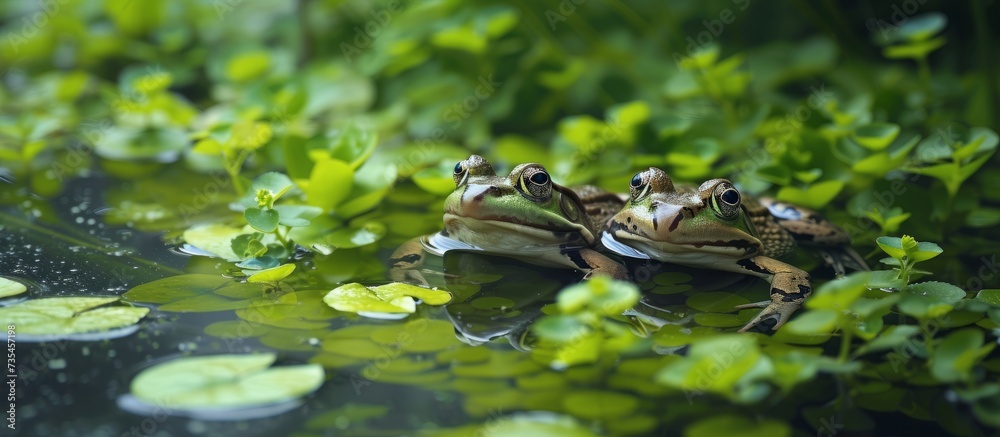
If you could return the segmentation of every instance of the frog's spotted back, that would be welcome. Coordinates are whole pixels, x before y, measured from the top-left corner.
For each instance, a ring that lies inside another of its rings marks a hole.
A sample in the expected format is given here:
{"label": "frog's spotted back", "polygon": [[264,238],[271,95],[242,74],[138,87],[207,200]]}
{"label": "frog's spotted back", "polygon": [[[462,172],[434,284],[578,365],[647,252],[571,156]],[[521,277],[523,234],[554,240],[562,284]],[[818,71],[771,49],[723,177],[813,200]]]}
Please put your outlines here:
{"label": "frog's spotted back", "polygon": [[610,192],[594,185],[573,186],[571,190],[576,193],[585,209],[586,214],[590,219],[596,230],[601,230],[611,217],[619,211],[620,211],[628,197]]}

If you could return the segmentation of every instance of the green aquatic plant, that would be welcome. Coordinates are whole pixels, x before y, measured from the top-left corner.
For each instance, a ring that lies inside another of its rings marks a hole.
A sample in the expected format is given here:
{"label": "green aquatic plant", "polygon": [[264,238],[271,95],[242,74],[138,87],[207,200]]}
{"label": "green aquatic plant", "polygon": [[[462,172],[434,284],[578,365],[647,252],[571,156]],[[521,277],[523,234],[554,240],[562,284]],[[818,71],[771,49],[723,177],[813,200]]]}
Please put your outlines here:
{"label": "green aquatic plant", "polygon": [[326,304],[339,311],[358,313],[414,313],[416,309],[416,298],[427,304],[434,305],[440,305],[448,303],[451,299],[451,294],[443,290],[425,288],[403,283],[393,283],[372,287],[367,287],[358,283],[349,283],[336,288],[328,293],[323,299]]}
{"label": "green aquatic plant", "polygon": [[322,367],[314,364],[272,367],[278,357],[274,354],[251,354],[247,355],[218,355],[182,357],[152,366],[139,373],[130,383],[130,392],[137,398],[150,405],[158,405],[180,410],[210,409],[229,410],[273,404],[297,399],[314,391],[323,383],[325,374]]}
{"label": "green aquatic plant", "polygon": [[566,288],[559,293],[554,309],[557,313],[545,316],[532,325],[532,331],[542,342],[534,353],[558,369],[576,364],[596,362],[603,357],[613,356],[630,347],[637,340],[625,324],[614,319],[637,303],[640,295],[636,286],[628,282],[601,277],[596,277],[585,282]]}
{"label": "green aquatic plant", "polygon": [[11,280],[6,278],[0,277],[0,298],[4,298],[21,294],[27,291],[27,287],[23,284],[19,282]]}
{"label": "green aquatic plant", "polygon": [[0,322],[15,326],[17,335],[32,335],[51,340],[71,337],[76,334],[93,333],[134,325],[148,313],[150,309],[123,305],[108,305],[119,301],[119,297],[60,297],[33,299],[0,308]]}

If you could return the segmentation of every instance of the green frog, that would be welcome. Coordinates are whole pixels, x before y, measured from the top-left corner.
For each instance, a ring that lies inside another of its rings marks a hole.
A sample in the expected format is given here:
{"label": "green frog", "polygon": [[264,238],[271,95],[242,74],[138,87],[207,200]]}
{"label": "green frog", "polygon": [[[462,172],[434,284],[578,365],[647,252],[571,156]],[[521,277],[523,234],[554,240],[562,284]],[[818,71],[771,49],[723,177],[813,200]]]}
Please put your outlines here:
{"label": "green frog", "polygon": [[479,155],[473,155],[455,165],[453,175],[457,189],[446,198],[444,206],[444,229],[436,234],[411,240],[398,248],[390,257],[391,277],[398,281],[409,279],[424,282],[418,270],[427,252],[441,255],[449,249],[481,250],[494,254],[514,257],[541,265],[577,269],[585,273],[585,280],[595,274],[622,279],[627,278],[627,271],[623,265],[594,249],[598,242],[600,226],[625,203],[623,198],[593,187],[580,187],[584,200],[575,191],[554,183],[543,165],[533,163],[521,164],[514,168],[507,177],[498,176],[489,162]]}
{"label": "green frog", "polygon": [[762,277],[771,283],[771,300],[739,306],[735,308],[764,308],[761,312],[738,331],[743,332],[767,319],[778,319],[773,329],[781,327],[811,293],[810,275],[805,271],[777,259],[794,250],[798,242],[841,249],[848,255],[828,258],[840,275],[845,264],[857,269],[868,269],[863,259],[849,247],[849,237],[845,231],[813,211],[770,199],[756,199],[742,195],[728,179],[711,179],[696,187],[680,185],[676,187],[665,172],[655,167],[635,175],[629,182],[630,199],[625,207],[608,221],[602,233],[602,244],[607,249],[627,257],[651,259],[682,265],[735,272]]}

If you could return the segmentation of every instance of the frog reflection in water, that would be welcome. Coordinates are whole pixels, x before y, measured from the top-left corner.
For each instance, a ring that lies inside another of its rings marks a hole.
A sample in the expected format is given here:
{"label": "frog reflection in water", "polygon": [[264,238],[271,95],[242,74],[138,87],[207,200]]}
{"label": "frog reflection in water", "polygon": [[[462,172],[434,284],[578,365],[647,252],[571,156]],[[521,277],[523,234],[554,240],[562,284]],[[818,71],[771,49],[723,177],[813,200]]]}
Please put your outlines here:
{"label": "frog reflection in water", "polygon": [[543,166],[533,163],[517,165],[507,177],[498,176],[488,161],[475,154],[455,165],[453,177],[458,188],[445,199],[443,222],[445,228],[439,233],[409,241],[396,250],[390,258],[392,279],[398,281],[409,279],[425,283],[419,271],[427,251],[440,255],[451,249],[481,250],[494,254],[516,257],[536,264],[576,269],[585,272],[584,279],[596,274],[622,279],[628,278],[625,266],[593,249],[598,242],[599,228],[624,202],[616,195],[591,187],[582,187],[578,193],[554,183]]}
{"label": "frog reflection in water", "polygon": [[809,273],[776,259],[793,252],[797,241],[841,249],[839,258],[828,255],[827,259],[840,276],[845,265],[858,269],[868,269],[863,260],[848,246],[849,238],[845,231],[812,211],[768,199],[757,200],[740,194],[728,179],[710,179],[697,187],[675,186],[665,172],[654,167],[635,175],[630,182],[630,199],[625,207],[608,221],[602,234],[602,243],[606,248],[627,257],[648,258],[676,264],[749,274],[766,279],[771,283],[771,300],[739,306],[737,308],[765,308],[742,328],[743,332],[769,318],[778,319],[773,329],[781,327],[812,292]]}

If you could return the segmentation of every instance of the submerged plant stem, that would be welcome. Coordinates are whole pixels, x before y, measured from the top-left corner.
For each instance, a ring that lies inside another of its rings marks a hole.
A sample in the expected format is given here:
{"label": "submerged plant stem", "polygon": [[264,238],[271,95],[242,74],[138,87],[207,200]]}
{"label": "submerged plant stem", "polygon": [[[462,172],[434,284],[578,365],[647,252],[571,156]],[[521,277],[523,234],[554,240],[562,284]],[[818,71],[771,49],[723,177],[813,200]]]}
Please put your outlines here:
{"label": "submerged plant stem", "polygon": [[842,330],[841,341],[838,357],[838,362],[846,362],[850,352],[850,348],[852,340],[852,332],[848,330]]}

